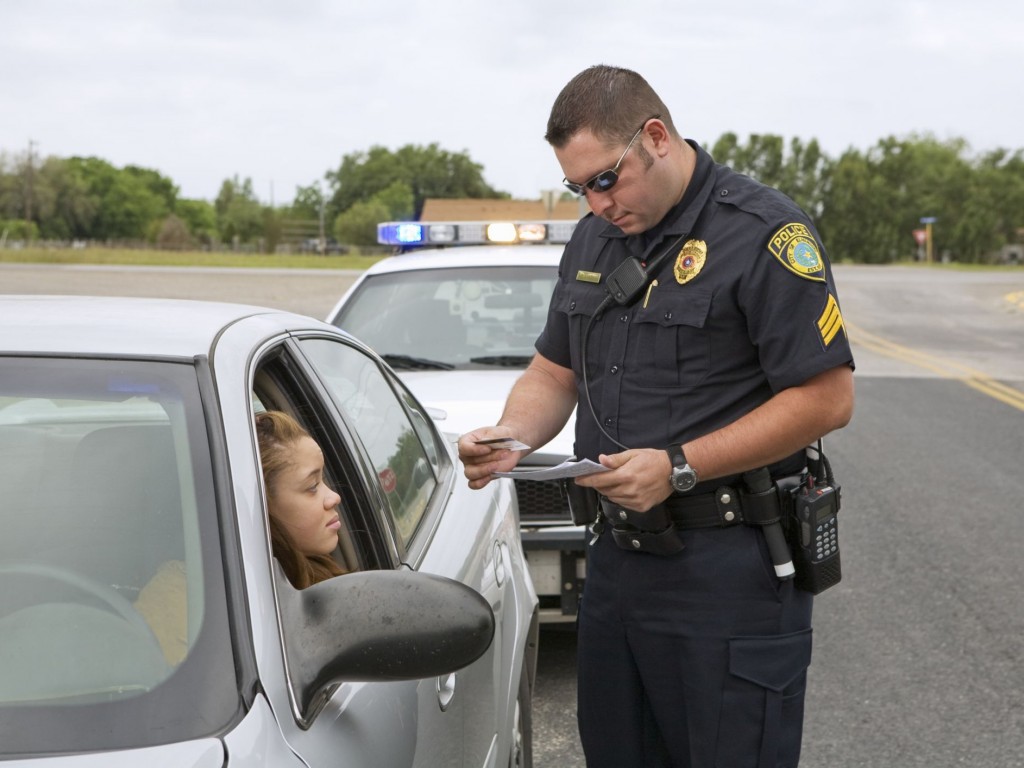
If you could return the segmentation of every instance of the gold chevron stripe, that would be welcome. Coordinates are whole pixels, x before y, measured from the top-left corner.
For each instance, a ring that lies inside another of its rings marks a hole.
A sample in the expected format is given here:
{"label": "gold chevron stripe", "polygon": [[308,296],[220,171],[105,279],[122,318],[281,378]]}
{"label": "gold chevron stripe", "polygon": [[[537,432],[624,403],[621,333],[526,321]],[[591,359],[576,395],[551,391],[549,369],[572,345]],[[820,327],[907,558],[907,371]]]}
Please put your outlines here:
{"label": "gold chevron stripe", "polygon": [[842,316],[835,298],[830,293],[828,299],[826,306],[817,322],[822,339],[826,347],[828,347],[840,330],[844,330],[845,328]]}

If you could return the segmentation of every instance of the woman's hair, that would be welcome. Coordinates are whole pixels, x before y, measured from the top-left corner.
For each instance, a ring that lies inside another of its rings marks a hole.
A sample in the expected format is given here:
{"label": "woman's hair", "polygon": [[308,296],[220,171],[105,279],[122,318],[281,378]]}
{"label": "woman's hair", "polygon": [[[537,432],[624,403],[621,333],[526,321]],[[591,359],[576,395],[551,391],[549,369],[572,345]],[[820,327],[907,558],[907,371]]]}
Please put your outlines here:
{"label": "woman's hair", "polygon": [[545,137],[549,144],[557,149],[565,146],[573,136],[583,130],[588,130],[596,137],[611,144],[627,142],[646,121],[653,117],[659,117],[673,136],[678,136],[669,111],[663,101],[644,78],[632,70],[605,65],[594,65],[579,73],[566,84],[553,104],[547,125]]}
{"label": "woman's hair", "polygon": [[[269,499],[274,498],[277,481],[281,473],[292,464],[295,445],[300,439],[311,436],[292,416],[280,411],[267,411],[257,414],[255,422],[265,486]],[[307,555],[298,549],[291,537],[274,516],[270,513],[269,521],[273,554],[277,559],[294,587],[302,589],[325,579],[347,573],[330,555]]]}

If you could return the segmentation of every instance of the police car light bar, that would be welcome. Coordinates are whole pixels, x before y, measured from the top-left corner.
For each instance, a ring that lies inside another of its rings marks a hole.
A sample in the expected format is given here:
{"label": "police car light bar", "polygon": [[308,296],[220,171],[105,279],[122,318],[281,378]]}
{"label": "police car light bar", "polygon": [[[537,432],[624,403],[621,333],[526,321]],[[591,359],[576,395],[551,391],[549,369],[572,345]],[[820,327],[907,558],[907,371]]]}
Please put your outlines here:
{"label": "police car light bar", "polygon": [[568,242],[576,226],[576,221],[561,220],[556,221],[508,222],[388,222],[378,224],[378,243],[403,247],[486,244],[490,243],[519,244],[537,243],[564,244]]}

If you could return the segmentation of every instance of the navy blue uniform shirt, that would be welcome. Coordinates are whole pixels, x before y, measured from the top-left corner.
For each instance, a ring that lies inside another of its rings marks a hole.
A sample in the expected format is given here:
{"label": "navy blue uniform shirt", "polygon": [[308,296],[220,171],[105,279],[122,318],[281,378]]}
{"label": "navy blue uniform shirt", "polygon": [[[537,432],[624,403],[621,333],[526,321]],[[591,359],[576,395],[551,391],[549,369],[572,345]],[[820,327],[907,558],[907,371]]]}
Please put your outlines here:
{"label": "navy blue uniform shirt", "polygon": [[[627,258],[651,259],[681,234],[688,238],[652,275],[653,282],[630,307],[613,304],[590,325],[586,351],[587,378],[594,409],[603,429],[628,448],[661,448],[685,442],[730,424],[780,391],[837,366],[854,363],[830,267],[811,219],[787,196],[717,163],[694,142],[689,142],[697,152],[697,166],[682,201],[648,232],[631,236],[590,213],[579,223],[564,252],[544,331],[535,344],[539,354],[575,372],[579,399],[576,423],[576,453],[582,459],[623,450],[601,434],[591,414],[583,387],[581,345],[583,332],[606,295],[605,278]],[[799,469],[803,464],[802,452],[772,468],[774,476]]]}

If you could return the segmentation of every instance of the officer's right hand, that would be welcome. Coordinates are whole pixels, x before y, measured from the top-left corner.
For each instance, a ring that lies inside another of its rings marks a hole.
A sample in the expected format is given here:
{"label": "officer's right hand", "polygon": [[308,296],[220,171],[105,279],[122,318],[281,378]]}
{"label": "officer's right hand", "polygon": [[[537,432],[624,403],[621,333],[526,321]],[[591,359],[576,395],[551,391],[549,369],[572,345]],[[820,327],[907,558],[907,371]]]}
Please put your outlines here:
{"label": "officer's right hand", "polygon": [[665,500],[673,492],[668,479],[671,472],[671,464],[665,451],[657,449],[630,449],[616,454],[603,454],[599,456],[600,463],[611,471],[591,474],[577,479],[576,484],[593,488],[614,503],[633,510],[646,511]]}
{"label": "officer's right hand", "polygon": [[475,489],[484,488],[493,478],[493,473],[511,471],[519,462],[523,452],[491,447],[479,441],[497,438],[515,438],[510,427],[497,426],[480,428],[461,436],[458,441],[458,455],[464,466],[464,472],[469,482],[469,487]]}

